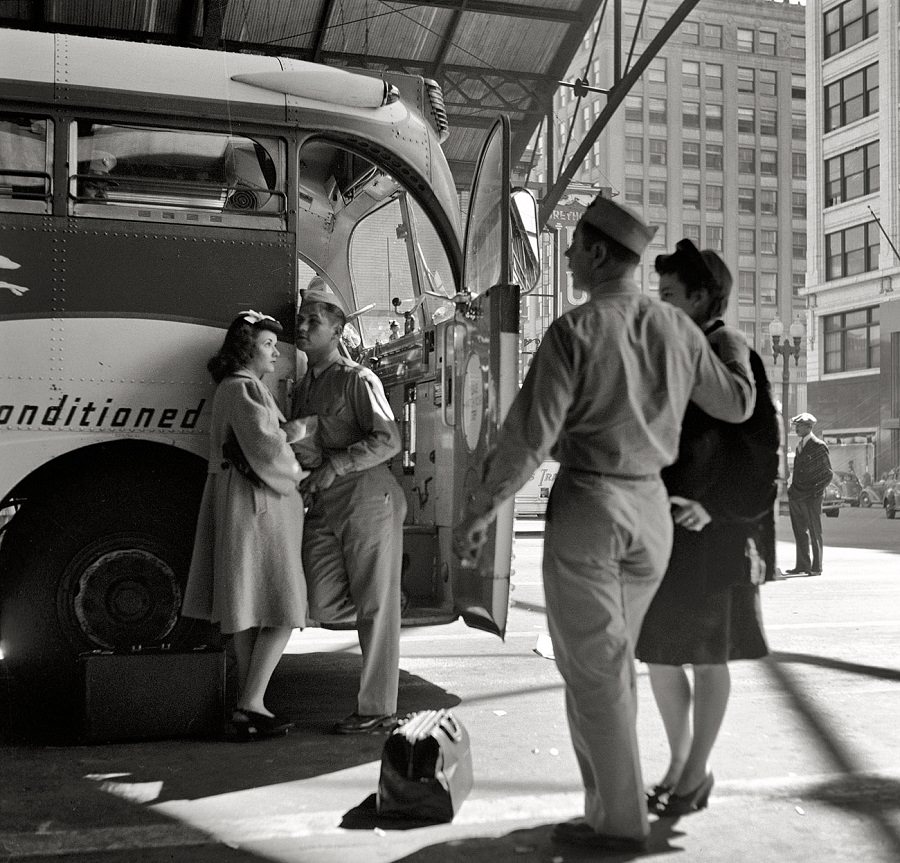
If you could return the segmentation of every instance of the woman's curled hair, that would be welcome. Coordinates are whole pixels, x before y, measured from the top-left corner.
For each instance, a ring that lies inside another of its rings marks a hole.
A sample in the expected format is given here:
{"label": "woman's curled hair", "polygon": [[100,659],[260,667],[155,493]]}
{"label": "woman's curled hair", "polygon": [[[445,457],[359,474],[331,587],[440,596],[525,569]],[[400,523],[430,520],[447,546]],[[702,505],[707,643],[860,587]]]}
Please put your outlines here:
{"label": "woman's curled hair", "polygon": [[207,368],[213,379],[217,384],[227,377],[248,366],[254,356],[256,335],[261,330],[268,330],[280,335],[282,329],[279,322],[268,319],[251,325],[242,314],[232,322],[227,331],[221,348],[207,363]]}

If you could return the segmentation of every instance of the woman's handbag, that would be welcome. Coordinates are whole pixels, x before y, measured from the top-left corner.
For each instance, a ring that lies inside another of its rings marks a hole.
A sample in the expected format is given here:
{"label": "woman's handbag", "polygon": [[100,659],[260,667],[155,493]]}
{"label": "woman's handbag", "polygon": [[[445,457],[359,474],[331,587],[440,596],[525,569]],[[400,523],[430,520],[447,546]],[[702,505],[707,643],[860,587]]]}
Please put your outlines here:
{"label": "woman's handbag", "polygon": [[263,482],[254,470],[246,458],[232,429],[229,429],[225,440],[222,445],[222,453],[225,460],[227,461],[250,482],[255,486],[260,488],[263,487]]}
{"label": "woman's handbag", "polygon": [[377,810],[380,815],[430,822],[450,822],[472,788],[473,776],[469,736],[462,725],[448,710],[414,712],[401,721],[387,739],[383,752],[377,799]]}

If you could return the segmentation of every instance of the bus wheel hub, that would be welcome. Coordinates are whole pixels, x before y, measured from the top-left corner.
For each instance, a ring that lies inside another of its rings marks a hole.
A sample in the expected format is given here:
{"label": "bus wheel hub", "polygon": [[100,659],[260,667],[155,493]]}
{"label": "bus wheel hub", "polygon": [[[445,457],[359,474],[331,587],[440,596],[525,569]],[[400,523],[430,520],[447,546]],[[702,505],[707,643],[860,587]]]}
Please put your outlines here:
{"label": "bus wheel hub", "polygon": [[119,649],[140,645],[149,645],[161,642],[176,625],[181,602],[181,592],[176,575],[170,566],[151,551],[137,547],[120,548],[93,554],[91,562],[77,576],[77,582],[72,608],[83,635],[98,646],[109,649]]}

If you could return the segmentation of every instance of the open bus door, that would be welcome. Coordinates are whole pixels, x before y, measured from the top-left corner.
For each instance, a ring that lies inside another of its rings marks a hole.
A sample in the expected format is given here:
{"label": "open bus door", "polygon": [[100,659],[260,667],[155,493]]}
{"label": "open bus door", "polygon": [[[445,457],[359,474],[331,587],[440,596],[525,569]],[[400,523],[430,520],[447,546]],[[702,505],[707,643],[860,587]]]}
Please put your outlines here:
{"label": "open bus door", "polygon": [[[462,290],[456,297],[456,314],[438,329],[442,403],[440,422],[453,441],[452,526],[459,522],[465,503],[481,482],[484,458],[491,448],[517,390],[519,286],[512,283],[512,272],[535,271],[531,257],[531,268],[521,262],[529,260],[530,240],[515,246],[520,264],[512,268],[509,122],[504,116],[492,127],[481,153],[470,197],[464,247]],[[501,508],[475,567],[466,567],[450,552],[450,569],[455,609],[468,625],[504,636],[507,619],[512,554],[514,502],[511,497]]]}

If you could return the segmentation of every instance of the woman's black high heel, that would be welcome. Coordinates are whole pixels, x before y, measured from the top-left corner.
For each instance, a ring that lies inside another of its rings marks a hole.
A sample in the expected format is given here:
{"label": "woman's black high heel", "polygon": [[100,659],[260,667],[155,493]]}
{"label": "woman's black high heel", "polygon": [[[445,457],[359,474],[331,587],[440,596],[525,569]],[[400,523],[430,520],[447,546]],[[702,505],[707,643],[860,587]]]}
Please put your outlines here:
{"label": "woman's black high heel", "polygon": [[665,804],[665,801],[673,790],[673,786],[664,784],[656,784],[653,788],[646,792],[648,813],[659,814]]}
{"label": "woman's black high heel", "polygon": [[277,716],[270,717],[250,710],[236,709],[234,725],[237,741],[246,742],[267,738],[286,735],[292,726],[292,722]]}
{"label": "woman's black high heel", "polygon": [[670,794],[667,801],[658,811],[659,817],[678,817],[697,812],[707,807],[710,794],[714,784],[713,774],[709,773],[696,789],[684,795]]}

